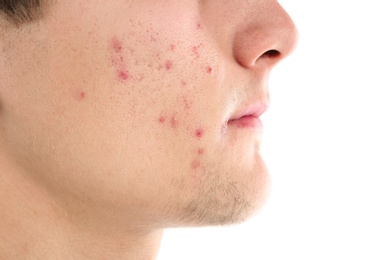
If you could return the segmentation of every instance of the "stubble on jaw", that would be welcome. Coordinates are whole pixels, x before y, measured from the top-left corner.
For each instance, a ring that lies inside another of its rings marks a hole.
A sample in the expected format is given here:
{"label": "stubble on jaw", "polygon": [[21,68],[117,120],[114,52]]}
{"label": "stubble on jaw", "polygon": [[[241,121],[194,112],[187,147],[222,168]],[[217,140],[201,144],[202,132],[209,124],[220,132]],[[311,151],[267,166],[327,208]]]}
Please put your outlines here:
{"label": "stubble on jaw", "polygon": [[172,215],[176,216],[178,226],[211,226],[237,224],[244,222],[255,213],[258,207],[258,195],[252,188],[248,187],[244,183],[228,180],[229,173],[211,171],[207,171],[203,173],[206,177],[203,181],[203,185],[195,185],[194,189],[188,192],[188,188],[182,187],[184,197],[190,194],[191,198],[185,201],[180,198],[176,198],[181,202],[174,201],[173,205],[166,204],[166,209],[170,209],[168,215]]}

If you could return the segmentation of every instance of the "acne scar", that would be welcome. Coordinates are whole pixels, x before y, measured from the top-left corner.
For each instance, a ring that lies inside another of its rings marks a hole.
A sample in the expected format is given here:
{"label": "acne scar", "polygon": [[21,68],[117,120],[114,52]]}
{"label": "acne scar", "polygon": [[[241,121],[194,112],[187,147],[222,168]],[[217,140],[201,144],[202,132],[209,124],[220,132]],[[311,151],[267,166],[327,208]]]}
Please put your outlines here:
{"label": "acne scar", "polygon": [[197,31],[198,29],[199,31],[202,27],[200,22],[198,21],[196,24]]}
{"label": "acne scar", "polygon": [[200,155],[203,155],[204,153],[204,149],[203,148],[199,148],[197,152],[199,156]]}
{"label": "acne scar", "polygon": [[169,48],[171,51],[175,50],[176,46],[173,44],[171,44]]}

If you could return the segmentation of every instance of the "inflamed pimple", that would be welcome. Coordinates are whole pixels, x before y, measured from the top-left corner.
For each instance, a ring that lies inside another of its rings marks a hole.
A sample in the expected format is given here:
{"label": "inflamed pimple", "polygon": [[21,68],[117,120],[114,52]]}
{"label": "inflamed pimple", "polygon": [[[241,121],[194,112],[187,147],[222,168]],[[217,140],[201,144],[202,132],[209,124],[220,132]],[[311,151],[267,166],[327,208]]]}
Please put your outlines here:
{"label": "inflamed pimple", "polygon": [[204,132],[204,130],[202,128],[198,128],[197,130],[196,128],[195,135],[197,138],[201,138],[203,136]]}
{"label": "inflamed pimple", "polygon": [[204,153],[204,149],[203,148],[199,148],[197,151],[198,155],[203,155]]}
{"label": "inflamed pimple", "polygon": [[127,80],[129,78],[129,74],[128,71],[124,70],[119,70],[118,73],[118,78],[122,80]]}
{"label": "inflamed pimple", "polygon": [[207,66],[206,69],[207,73],[210,74],[211,74],[213,70],[211,66]]}

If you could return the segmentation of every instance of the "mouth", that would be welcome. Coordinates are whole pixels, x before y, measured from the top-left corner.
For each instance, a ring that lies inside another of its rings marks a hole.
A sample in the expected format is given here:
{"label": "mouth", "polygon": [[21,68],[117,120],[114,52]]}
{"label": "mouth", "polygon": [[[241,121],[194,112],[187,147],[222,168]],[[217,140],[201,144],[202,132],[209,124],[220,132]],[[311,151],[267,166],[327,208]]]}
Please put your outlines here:
{"label": "mouth", "polygon": [[234,115],[228,120],[227,125],[232,127],[236,127],[242,129],[253,129],[259,131],[263,129],[263,125],[262,122],[259,117],[268,109],[268,103],[264,102],[257,102],[255,103],[250,105],[246,107],[242,110]]}

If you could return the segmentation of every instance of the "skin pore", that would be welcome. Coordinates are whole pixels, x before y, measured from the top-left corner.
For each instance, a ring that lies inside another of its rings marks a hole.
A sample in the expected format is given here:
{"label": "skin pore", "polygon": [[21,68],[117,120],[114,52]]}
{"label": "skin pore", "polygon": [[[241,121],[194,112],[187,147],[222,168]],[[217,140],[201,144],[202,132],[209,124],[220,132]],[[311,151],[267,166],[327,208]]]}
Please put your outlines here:
{"label": "skin pore", "polygon": [[267,197],[269,182],[267,169],[259,153],[262,131],[242,121],[239,125],[232,120],[243,116],[254,107],[263,111],[269,106],[268,78],[271,69],[292,51],[297,37],[295,26],[279,4],[273,0],[143,0],[93,1],[70,0],[53,2],[38,21],[14,28],[1,20],[0,61],[0,208],[5,209],[0,212],[0,258],[13,259],[152,259],[156,257],[163,229],[173,227],[233,224],[244,221],[257,212]]}

